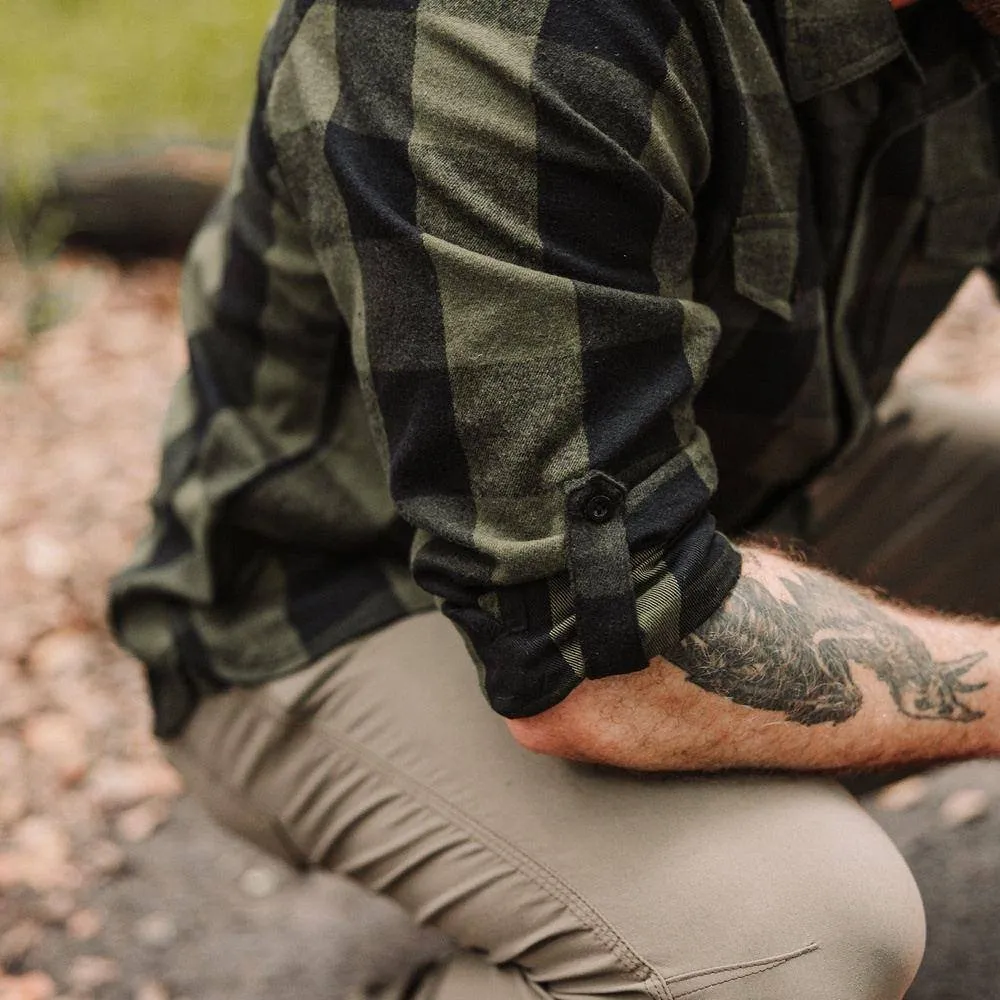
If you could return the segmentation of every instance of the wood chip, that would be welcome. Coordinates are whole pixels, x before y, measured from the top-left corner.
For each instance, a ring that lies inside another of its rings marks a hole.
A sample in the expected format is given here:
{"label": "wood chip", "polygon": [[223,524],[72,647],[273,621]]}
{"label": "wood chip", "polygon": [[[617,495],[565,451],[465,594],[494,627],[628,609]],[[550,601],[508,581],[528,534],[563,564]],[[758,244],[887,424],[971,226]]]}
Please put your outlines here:
{"label": "wood chip", "polygon": [[68,547],[59,540],[41,530],[32,530],[25,535],[22,541],[25,568],[31,575],[48,582],[61,580],[69,576],[72,569],[72,556]]}
{"label": "wood chip", "polygon": [[40,972],[33,972],[22,976],[12,976],[6,977],[0,974],[0,1000],[51,1000],[55,997],[56,989],[54,981],[47,974]]}
{"label": "wood chip", "polygon": [[133,995],[133,1000],[170,1000],[170,993],[165,985],[156,981],[151,980],[143,982],[139,985]]}
{"label": "wood chip", "polygon": [[129,843],[136,844],[144,842],[149,839],[156,830],[166,822],[170,815],[170,805],[162,799],[155,799],[134,807],[119,815],[115,824],[115,829],[121,839]]}
{"label": "wood chip", "polygon": [[68,980],[73,990],[79,993],[89,993],[116,982],[120,979],[121,971],[117,962],[104,956],[88,955],[83,955],[75,958],[69,969]]}
{"label": "wood chip", "polygon": [[989,795],[981,788],[967,788],[957,790],[948,795],[940,807],[939,814],[946,827],[953,828],[960,827],[984,818],[989,812],[991,803]]}
{"label": "wood chip", "polygon": [[[7,738],[0,738],[0,827],[10,828],[24,817],[28,809],[29,802],[26,755],[19,741]],[[4,690],[4,699],[7,692],[2,687],[2,679],[0,679],[0,690]]]}
{"label": "wood chip", "polygon": [[41,891],[60,888],[71,889],[80,886],[80,873],[70,862],[70,840],[64,829],[52,818],[45,816],[29,816],[16,825],[10,838],[12,849],[0,854],[0,888],[22,885]]}
{"label": "wood chip", "polygon": [[55,770],[62,785],[68,786],[79,782],[86,773],[90,762],[87,750],[87,736],[85,727],[80,720],[67,713],[48,712],[36,715],[26,720],[22,729],[22,738],[27,749],[39,757]]}
{"label": "wood chip", "polygon": [[98,762],[93,768],[88,778],[87,787],[95,803],[109,811],[123,810],[154,797],[172,798],[180,794],[183,788],[179,774],[164,761],[155,758],[145,762],[130,762],[109,759]]}
{"label": "wood chip", "polygon": [[97,911],[92,909],[83,909],[77,911],[70,916],[66,923],[66,929],[69,936],[73,939],[79,941],[89,941],[97,937],[103,929],[104,923],[103,919]]}
{"label": "wood chip", "polygon": [[0,968],[18,965],[23,962],[32,950],[41,942],[43,935],[43,927],[33,920],[24,920],[17,923],[0,936]]}
{"label": "wood chip", "polygon": [[[36,694],[26,682],[19,668],[13,663],[7,660],[0,660],[0,688],[3,692],[3,697],[0,701],[0,725],[18,723],[27,717],[35,708],[37,704]],[[0,769],[7,771],[1,758],[0,759]]]}
{"label": "wood chip", "polygon": [[96,654],[95,641],[93,636],[78,629],[58,629],[46,635],[32,645],[28,660],[29,670],[36,677],[53,678],[77,672],[94,661]]}
{"label": "wood chip", "polygon": [[270,867],[251,867],[244,872],[239,881],[240,888],[246,895],[255,898],[262,899],[274,895],[280,884],[280,876]]}
{"label": "wood chip", "polygon": [[93,872],[103,876],[112,876],[118,874],[126,868],[128,861],[127,853],[117,844],[109,840],[97,840],[87,846],[83,854],[83,864]]}
{"label": "wood chip", "polygon": [[874,795],[874,802],[877,808],[892,812],[903,812],[913,808],[923,802],[930,790],[929,782],[922,776],[917,775],[903,779],[887,786]]}
{"label": "wood chip", "polygon": [[47,924],[60,925],[65,924],[76,910],[76,901],[72,893],[58,890],[43,895],[37,902],[33,910],[39,920]]}
{"label": "wood chip", "polygon": [[150,947],[164,948],[172,944],[178,936],[178,927],[175,919],[169,913],[152,913],[139,920],[135,926],[135,936],[143,944]]}

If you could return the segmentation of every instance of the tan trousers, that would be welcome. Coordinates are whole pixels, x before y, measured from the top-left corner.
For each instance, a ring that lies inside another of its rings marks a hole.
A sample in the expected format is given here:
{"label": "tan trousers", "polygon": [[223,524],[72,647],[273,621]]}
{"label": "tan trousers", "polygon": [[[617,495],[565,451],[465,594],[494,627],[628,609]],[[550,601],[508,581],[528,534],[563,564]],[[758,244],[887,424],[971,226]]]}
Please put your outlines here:
{"label": "tan trousers", "polygon": [[[293,863],[339,871],[398,901],[417,921],[440,926],[460,947],[455,957],[395,990],[392,996],[440,1000],[523,1000],[549,997],[681,1000],[899,1000],[915,973],[923,948],[923,917],[918,892],[902,859],[880,829],[836,782],[787,776],[643,777],[530,755],[515,744],[481,697],[468,655],[452,627],[438,614],[425,614],[392,625],[327,657],[300,674],[254,690],[234,690],[208,700],[168,752],[196,792],[223,822]],[[924,409],[901,397],[885,410],[885,425],[864,452],[814,488],[813,539],[825,560],[876,581],[882,572],[923,600],[999,611],[997,498],[1000,494],[1000,421],[976,421],[938,399]]]}
{"label": "tan trousers", "polygon": [[404,620],[300,673],[260,689],[226,692],[207,701],[168,752],[193,789],[224,822],[292,862],[339,871],[396,900],[418,921],[436,924],[461,945],[459,957],[428,975],[410,996],[455,1000],[591,997],[728,1000],[899,1000],[918,966],[924,940],[920,898],[904,862],[884,834],[843,789],[832,782],[790,777],[648,778],[536,756],[520,749],[482,698],[465,648],[444,616],[431,613]]}

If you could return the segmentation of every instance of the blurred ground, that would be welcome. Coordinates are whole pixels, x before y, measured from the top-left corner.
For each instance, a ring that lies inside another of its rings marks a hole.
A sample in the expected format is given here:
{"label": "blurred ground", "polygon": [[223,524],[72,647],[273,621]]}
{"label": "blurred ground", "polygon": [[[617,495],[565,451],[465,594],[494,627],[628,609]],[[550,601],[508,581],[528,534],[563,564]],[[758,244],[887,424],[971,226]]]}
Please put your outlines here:
{"label": "blurred ground", "polygon": [[[344,1000],[361,983],[399,973],[434,945],[343,880],[294,876],[215,830],[195,805],[180,797],[179,781],[156,755],[139,670],[110,643],[102,625],[106,577],[123,562],[145,518],[144,501],[153,483],[156,434],[170,385],[184,359],[175,301],[176,269],[169,265],[147,266],[124,273],[102,263],[67,261],[31,274],[0,268],[0,774],[0,1000],[50,1000],[55,997],[115,1000],[253,1000],[277,996],[305,1000]],[[909,1000],[995,1000],[1000,997],[1000,765],[977,762],[890,787],[869,804],[913,865],[927,900],[931,936],[927,961]],[[944,329],[909,364],[908,377],[947,380],[1000,406],[1000,313],[983,280],[970,283]],[[25,316],[52,318],[72,316],[32,339],[25,334]]]}
{"label": "blurred ground", "polygon": [[[148,265],[125,276],[109,266],[65,263],[32,276],[9,269],[0,273],[0,582],[0,969],[0,1000],[33,1000],[57,996],[152,999],[186,996],[194,1000],[267,997],[340,998],[358,981],[395,972],[427,949],[386,906],[373,903],[341,880],[297,878],[217,831],[192,804],[175,805],[181,787],[152,744],[141,673],[108,640],[103,625],[106,578],[128,558],[131,542],[145,520],[144,500],[153,485],[155,444],[166,397],[184,357],[175,308],[176,267]],[[31,340],[25,338],[23,317],[72,312],[76,316]]]}

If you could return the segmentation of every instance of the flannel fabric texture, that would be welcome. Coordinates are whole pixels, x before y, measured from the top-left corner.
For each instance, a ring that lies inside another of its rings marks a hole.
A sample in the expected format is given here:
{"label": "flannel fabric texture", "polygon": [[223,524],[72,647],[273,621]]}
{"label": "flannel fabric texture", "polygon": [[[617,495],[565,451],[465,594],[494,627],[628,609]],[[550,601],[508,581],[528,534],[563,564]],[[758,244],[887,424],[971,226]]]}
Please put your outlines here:
{"label": "flannel fabric texture", "polygon": [[638,670],[716,612],[740,574],[740,553],[726,538],[753,526],[857,440],[899,362],[973,266],[991,263],[1000,204],[996,43],[952,0],[926,0],[896,15],[887,0],[285,0],[264,43],[256,101],[229,188],[190,252],[182,295],[191,359],[170,406],[151,530],[112,587],[112,621],[121,642],[147,663],[160,735],[178,733],[202,694],[231,684],[256,684],[296,670],[340,643],[437,604],[465,636],[491,705],[506,716],[530,715],[557,703],[582,679]]}

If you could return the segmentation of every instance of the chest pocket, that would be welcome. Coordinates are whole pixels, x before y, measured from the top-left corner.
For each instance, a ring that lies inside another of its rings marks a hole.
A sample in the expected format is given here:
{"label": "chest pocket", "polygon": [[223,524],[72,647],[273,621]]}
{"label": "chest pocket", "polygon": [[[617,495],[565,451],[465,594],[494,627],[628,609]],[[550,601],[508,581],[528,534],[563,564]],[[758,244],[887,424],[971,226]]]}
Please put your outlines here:
{"label": "chest pocket", "polygon": [[871,367],[871,390],[877,397],[888,385],[896,368],[913,345],[930,327],[942,312],[972,269],[989,264],[996,255],[996,235],[1000,212],[1000,190],[928,200],[914,247],[904,260],[898,280],[889,293],[883,331],[879,339],[880,351]]}
{"label": "chest pocket", "polygon": [[888,304],[879,350],[872,366],[872,390],[876,396],[887,386],[897,365],[945,308],[969,272],[975,267],[989,264],[996,257],[998,224],[1000,217],[1000,168],[998,164],[994,87],[988,87],[971,99],[938,110],[923,126],[921,202],[914,220],[914,237],[901,258],[897,276],[887,296]]}
{"label": "chest pocket", "polygon": [[732,236],[734,280],[735,289],[738,294],[786,321],[791,320],[794,285],[798,256],[797,216],[793,211],[769,214],[743,216],[737,220]]}
{"label": "chest pocket", "polygon": [[925,227],[924,256],[928,262],[946,267],[950,265],[966,270],[991,263],[997,252],[997,232],[1000,219],[1000,187],[983,192],[959,195],[931,202],[928,208]]}
{"label": "chest pocket", "polygon": [[924,230],[923,256],[930,263],[968,269],[989,263],[995,254],[997,224],[1000,213],[1000,164],[997,157],[1000,93],[995,85],[986,88],[972,99],[942,110],[930,118],[926,125],[924,193],[927,206]]}

